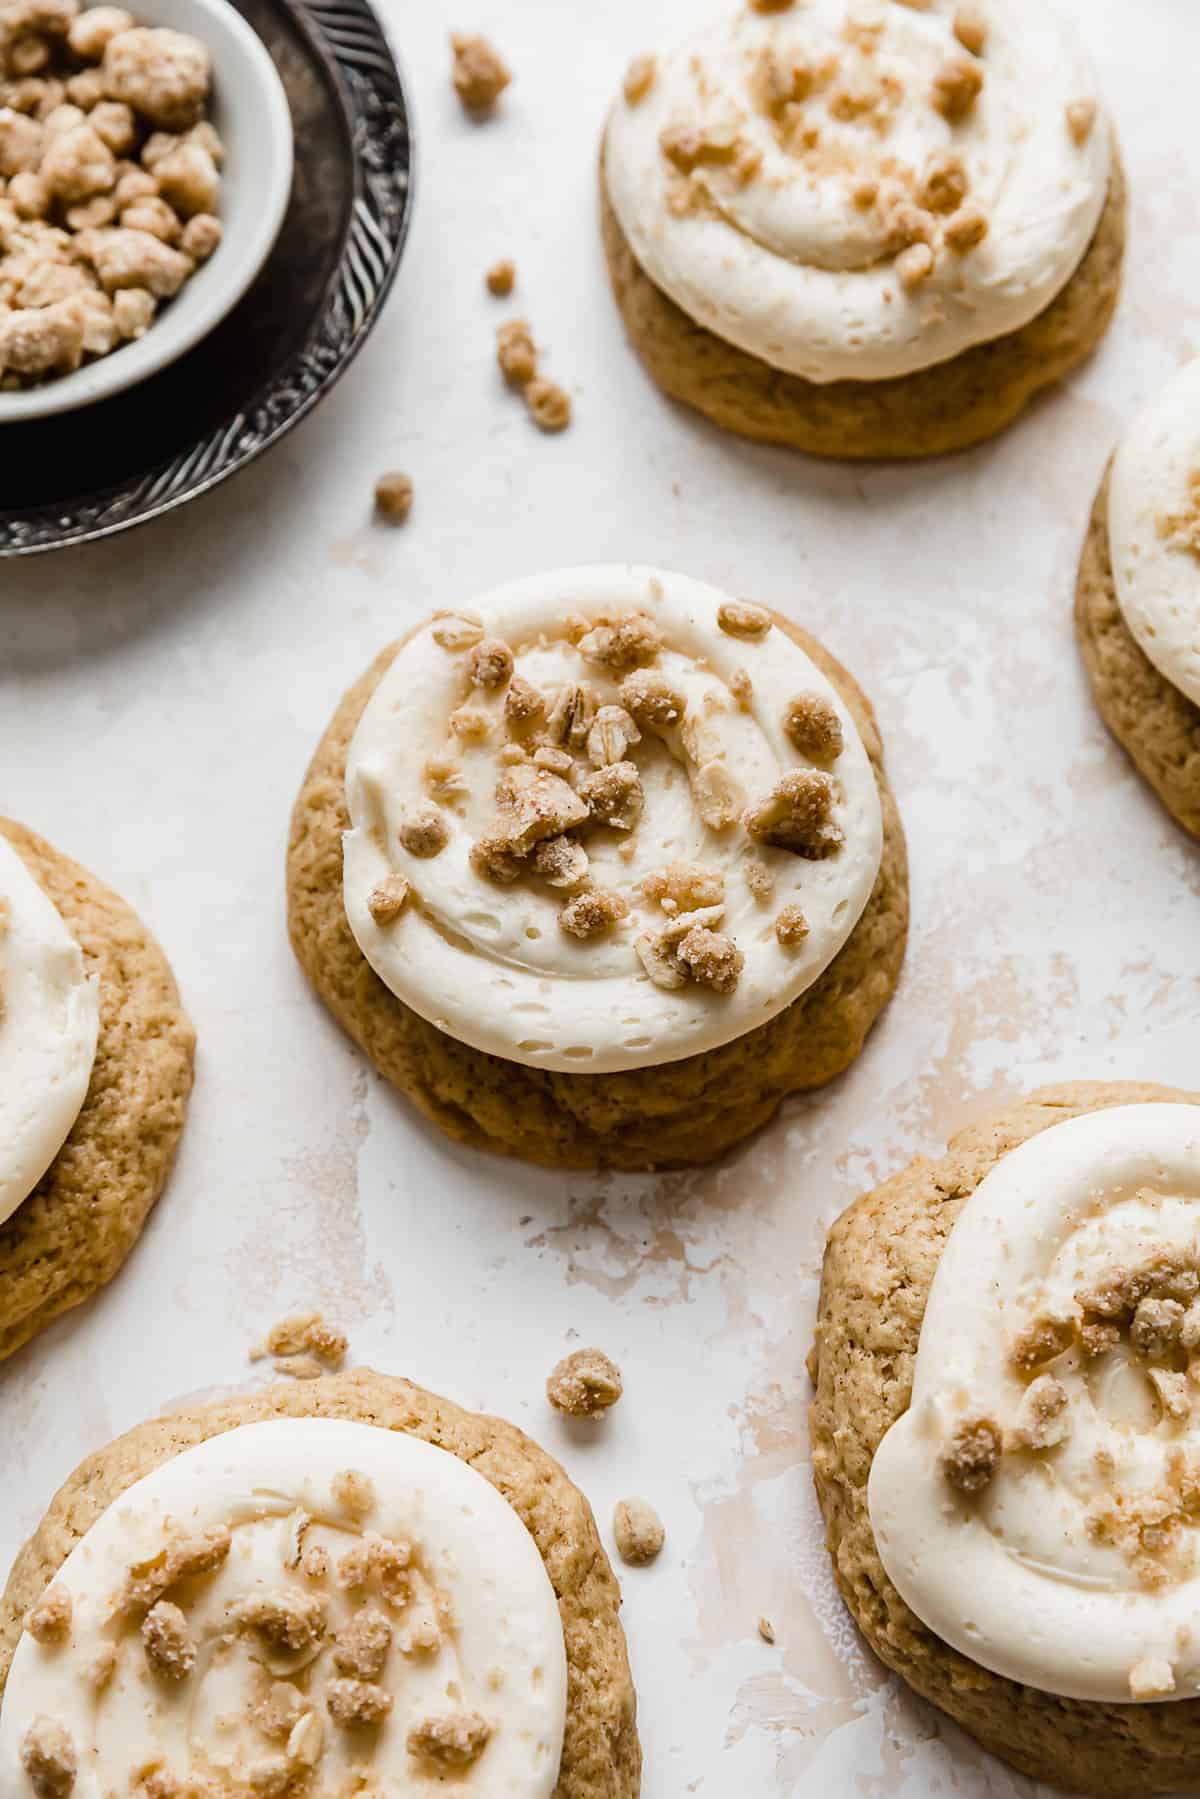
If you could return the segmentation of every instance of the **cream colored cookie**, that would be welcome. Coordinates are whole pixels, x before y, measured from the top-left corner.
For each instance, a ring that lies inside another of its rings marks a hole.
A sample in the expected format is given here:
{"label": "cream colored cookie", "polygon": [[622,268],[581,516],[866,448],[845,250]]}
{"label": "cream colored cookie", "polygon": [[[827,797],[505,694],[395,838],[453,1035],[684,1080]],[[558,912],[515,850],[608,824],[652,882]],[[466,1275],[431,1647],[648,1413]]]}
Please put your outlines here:
{"label": "cream colored cookie", "polygon": [[[144,1423],[85,1461],[63,1486],[12,1571],[0,1608],[0,1695],[7,1681],[26,1618],[82,1538],[131,1487],[181,1453],[238,1428],[281,1419],[340,1419],[405,1434],[459,1458],[499,1492],[532,1537],[557,1602],[566,1654],[566,1726],[555,1799],[637,1799],[641,1761],[635,1721],[635,1698],[619,1616],[620,1595],[587,1502],[556,1462],[512,1424],[466,1411],[401,1379],[358,1369],[307,1383],[291,1383]],[[494,1702],[503,1694],[504,1668],[497,1668]]]}
{"label": "cream colored cookie", "polygon": [[[345,797],[347,756],[359,722],[403,645],[392,645],[343,699],[314,757],[294,810],[288,856],[289,927],[295,953],[318,993],[377,1067],[451,1137],[546,1165],[640,1168],[707,1161],[766,1122],[786,1094],[823,1085],[852,1063],[898,979],[907,929],[907,872],[902,828],[883,770],[881,743],[869,705],[847,673],[804,633],[778,617],[773,624],[804,651],[841,699],[860,734],[867,790],[882,819],[882,848],[861,914],[838,952],[808,988],[766,1022],[712,1048],[654,1065],[587,1074],[530,1065],[459,1041],[401,1000],[373,970],[349,925],[343,898],[343,837],[349,822]],[[773,915],[768,902],[754,928],[770,939]],[[720,1000],[714,1000],[707,1016],[721,1023]],[[483,995],[467,976],[462,994]],[[754,614],[759,637],[769,615]],[[755,647],[747,638],[743,654],[752,661]]]}
{"label": "cream colored cookie", "polygon": [[1200,707],[1156,669],[1133,635],[1122,613],[1114,583],[1109,531],[1110,471],[1105,477],[1095,501],[1081,557],[1076,588],[1075,617],[1079,645],[1096,703],[1106,724],[1177,822],[1193,835],[1200,838]]}
{"label": "cream colored cookie", "polygon": [[0,1359],[11,1354],[37,1332],[111,1280],[129,1254],[165,1184],[183,1126],[192,1079],[194,1036],[165,957],[135,913],[95,877],[18,823],[0,818],[0,832],[58,912],[83,952],[85,970],[99,981],[99,1033],[86,1096],[63,1145],[31,1192],[0,1227]]}
{"label": "cream colored cookie", "polygon": [[954,451],[995,434],[1094,349],[1116,306],[1125,231],[1125,184],[1115,143],[1083,44],[1053,6],[1034,0],[856,6],[845,0],[732,0],[724,14],[694,26],[684,41],[634,59],[606,124],[601,160],[602,233],[614,292],[632,342],[662,389],[737,434],[841,459],[908,458]]}
{"label": "cream colored cookie", "polygon": [[837,1582],[848,1607],[873,1650],[913,1688],[1019,1771],[1070,1790],[1112,1797],[1191,1789],[1200,1779],[1200,1700],[1119,1704],[1061,1697],[992,1672],[944,1642],[908,1608],[883,1568],[868,1505],[868,1479],[883,1437],[909,1409],[920,1331],[933,1278],[961,1209],[987,1175],[1013,1150],[1052,1126],[1111,1108],[1162,1102],[1200,1104],[1200,1096],[1143,1084],[1077,1083],[1042,1089],[1004,1113],[960,1132],[940,1161],[921,1159],[849,1207],[833,1227],[826,1250],[816,1339],[809,1366],[817,1392],[810,1412],[814,1477]]}

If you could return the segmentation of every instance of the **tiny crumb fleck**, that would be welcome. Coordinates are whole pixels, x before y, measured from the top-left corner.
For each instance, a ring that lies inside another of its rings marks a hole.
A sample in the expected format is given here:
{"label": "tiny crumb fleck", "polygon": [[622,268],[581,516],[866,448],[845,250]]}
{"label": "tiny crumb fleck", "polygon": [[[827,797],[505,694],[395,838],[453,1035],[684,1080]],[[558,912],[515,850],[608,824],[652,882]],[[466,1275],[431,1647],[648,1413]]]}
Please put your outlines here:
{"label": "tiny crumb fleck", "polygon": [[491,43],[484,36],[453,33],[450,38],[453,56],[452,77],[454,89],[466,112],[481,116],[491,113],[500,95],[512,80],[511,72]]}
{"label": "tiny crumb fleck", "polygon": [[377,517],[391,524],[398,525],[407,521],[412,508],[414,493],[412,479],[401,471],[388,471],[378,478],[374,492],[375,506]]}
{"label": "tiny crumb fleck", "polygon": [[770,1620],[764,1616],[759,1618],[757,1627],[760,1638],[769,1645],[774,1645],[776,1641],[776,1634],[774,1626]]}
{"label": "tiny crumb fleck", "polygon": [[572,414],[572,404],[569,396],[561,386],[544,378],[535,377],[524,386],[524,396],[528,410],[533,421],[544,433],[560,433],[570,425]]}
{"label": "tiny crumb fleck", "polygon": [[626,1563],[633,1566],[644,1566],[655,1560],[661,1551],[665,1540],[665,1529],[655,1509],[643,1497],[634,1497],[618,1501],[614,1510],[613,1526],[614,1538],[619,1554]]}
{"label": "tiny crumb fleck", "polygon": [[512,260],[506,258],[495,263],[488,270],[485,277],[488,290],[495,297],[508,297],[514,289],[516,277],[516,268]]}

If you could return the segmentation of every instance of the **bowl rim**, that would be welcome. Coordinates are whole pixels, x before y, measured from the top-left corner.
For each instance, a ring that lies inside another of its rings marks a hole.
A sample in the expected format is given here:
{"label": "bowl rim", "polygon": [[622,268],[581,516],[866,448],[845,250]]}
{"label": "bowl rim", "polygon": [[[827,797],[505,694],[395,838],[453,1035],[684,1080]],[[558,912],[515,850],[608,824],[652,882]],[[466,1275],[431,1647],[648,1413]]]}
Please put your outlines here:
{"label": "bowl rim", "polygon": [[280,233],[289,203],[294,171],[294,135],[290,108],[282,80],[264,41],[230,0],[186,0],[186,7],[197,15],[220,20],[220,29],[233,40],[244,66],[250,69],[262,113],[262,141],[268,153],[272,175],[268,204],[262,211],[236,280],[214,283],[208,302],[198,307],[192,320],[181,328],[158,333],[157,326],[168,321],[156,320],[143,336],[70,373],[21,392],[0,392],[0,427],[73,412],[119,394],[160,372],[192,349],[229,315],[260,273]]}

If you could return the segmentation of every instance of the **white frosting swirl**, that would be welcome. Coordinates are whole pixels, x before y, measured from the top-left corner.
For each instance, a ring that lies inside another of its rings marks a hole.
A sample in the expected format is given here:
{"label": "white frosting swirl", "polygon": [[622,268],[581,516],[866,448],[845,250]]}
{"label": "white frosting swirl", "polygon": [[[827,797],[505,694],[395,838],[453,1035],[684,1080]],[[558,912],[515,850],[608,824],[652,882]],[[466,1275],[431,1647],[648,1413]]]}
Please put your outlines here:
{"label": "white frosting swirl", "polygon": [[[1200,1694],[1200,1559],[1200,1400],[1195,1381],[1200,1308],[1194,1300],[1200,1263],[1200,1108],[1181,1104],[1144,1104],[1104,1110],[1057,1125],[1005,1155],[963,1206],[935,1273],[923,1322],[910,1407],[885,1436],[874,1457],[868,1491],[871,1522],[883,1566],[904,1599],[937,1635],[986,1668],[1048,1692],[1110,1703]],[[996,1427],[1004,1447],[994,1473],[972,1499],[954,1490],[942,1460],[958,1429],[983,1418]],[[1019,1366],[1024,1333],[1048,1320],[1063,1321],[1056,1355]],[[1035,1419],[1040,1405],[1050,1424],[1039,1448]]]}
{"label": "white frosting swirl", "polygon": [[1177,373],[1134,421],[1114,457],[1109,499],[1109,536],[1114,582],[1120,608],[1132,635],[1161,674],[1195,704],[1200,705],[1200,361],[1193,361]]}
{"label": "white frosting swirl", "polygon": [[58,912],[7,839],[0,835],[0,1223],[11,1216],[32,1191],[61,1149],[85,1100],[95,1057],[99,1026],[99,984],[86,974],[82,951]]}
{"label": "white frosting swirl", "polygon": [[[275,1680],[291,1683],[294,1717],[314,1716],[308,1751],[318,1742],[313,1791],[368,1790],[402,1795],[439,1786],[439,1763],[425,1764],[409,1747],[410,1734],[431,1719],[481,1718],[489,1729],[481,1752],[467,1765],[440,1764],[441,1779],[456,1792],[496,1799],[548,1799],[556,1786],[566,1714],[566,1657],[557,1600],[538,1550],[515,1512],[485,1479],[460,1458],[404,1433],[343,1420],[288,1419],[246,1425],[182,1452],[131,1487],[103,1513],[68,1557],[54,1583],[71,1599],[66,1640],[37,1640],[27,1631],[17,1647],[0,1714],[0,1791],[14,1799],[32,1791],[22,1765],[22,1746],[35,1719],[49,1720],[67,1731],[79,1766],[72,1799],[136,1793],[138,1774],[160,1765],[179,1779],[210,1780],[204,1791],[240,1795],[254,1766],[301,1753],[305,1733],[267,1732],[261,1707]],[[195,1662],[182,1678],[170,1679],[149,1665],[142,1633],[145,1603],[121,1610],[131,1569],[152,1570],[161,1551],[214,1531],[229,1531],[232,1546],[216,1568],[171,1586],[165,1602],[180,1606]],[[382,1664],[370,1679],[391,1698],[390,1709],[377,1728],[345,1728],[327,1707],[348,1625],[368,1609],[388,1621]],[[351,1587],[339,1573],[340,1559],[372,1538],[412,1548],[402,1588]],[[252,1622],[263,1599],[324,1611],[319,1639],[290,1653]],[[312,1552],[324,1553],[327,1573],[305,1572]]]}
{"label": "white frosting swirl", "polygon": [[[762,361],[815,382],[903,376],[1017,329],[1048,307],[1081,262],[1106,200],[1111,156],[1109,133],[1096,111],[1090,64],[1073,34],[1044,0],[1014,0],[965,8],[953,0],[916,7],[893,0],[805,0],[782,11],[760,14],[739,7],[659,58],[649,91],[616,104],[608,126],[606,162],[608,193],[634,256],[653,281],[696,321]],[[943,243],[944,218],[933,218],[933,271],[911,291],[898,276],[895,204],[918,200],[931,159],[944,151],[960,157],[968,178],[966,205],[982,209],[988,235],[966,254]],[[709,156],[690,178],[702,204],[689,206],[677,170],[662,152],[661,134],[679,126],[696,128],[718,146],[733,137],[738,155],[726,166]],[[976,64],[984,85],[965,116],[951,122],[930,98],[940,69],[964,61]],[[804,67],[803,94],[782,124],[762,104],[763,55]],[[978,59],[969,55],[952,28],[963,11],[982,15],[987,37]],[[880,185],[875,200],[855,195],[863,182]]]}
{"label": "white frosting swirl", "polygon": [[[617,565],[552,572],[502,587],[463,609],[488,638],[504,639],[515,656],[515,672],[550,697],[582,681],[601,703],[618,701],[620,678],[584,658],[567,634],[569,614],[593,624],[641,609],[661,631],[665,647],[652,665],[688,703],[683,736],[729,778],[743,805],[765,798],[782,774],[810,767],[784,732],[785,707],[798,693],[819,696],[840,720],[845,745],[831,768],[842,847],[820,861],[753,843],[739,824],[711,830],[700,817],[692,784],[697,771],[676,738],[669,747],[646,732],[633,750],[646,797],[642,823],[631,833],[593,826],[580,833],[594,887],[622,895],[630,914],[612,930],[582,943],[559,926],[565,894],[533,878],[498,886],[474,871],[469,853],[496,815],[498,751],[505,743],[504,689],[469,689],[466,656],[438,645],[436,619],[409,636],[365,710],[349,751],[345,792],[352,826],[344,840],[344,894],[348,922],[363,953],[392,993],[457,1040],[531,1066],[585,1073],[658,1065],[724,1043],[770,1019],[813,983],[849,937],[872,891],[881,859],[882,814],[872,765],[848,711],[830,683],[789,636],[775,627],[753,640],[726,634],[716,620],[726,595],[690,579],[660,570]],[[724,911],[715,928],[733,938],[746,963],[734,991],[722,994],[691,982],[669,991],[650,981],[635,948],[640,935],[662,931],[670,919],[641,893],[640,882],[676,860],[701,866],[724,881]],[[487,714],[489,739],[460,746],[462,794],[441,808],[450,841],[433,857],[410,854],[398,838],[401,819],[428,799],[426,761],[452,743],[447,720],[464,703]],[[413,896],[398,919],[381,925],[370,914],[371,893],[396,873],[412,883]],[[787,903],[801,907],[809,929],[802,942],[786,947],[776,938],[775,919]],[[755,898],[746,878],[751,861],[774,883],[770,899]],[[753,692],[743,706],[732,695],[743,669]]]}

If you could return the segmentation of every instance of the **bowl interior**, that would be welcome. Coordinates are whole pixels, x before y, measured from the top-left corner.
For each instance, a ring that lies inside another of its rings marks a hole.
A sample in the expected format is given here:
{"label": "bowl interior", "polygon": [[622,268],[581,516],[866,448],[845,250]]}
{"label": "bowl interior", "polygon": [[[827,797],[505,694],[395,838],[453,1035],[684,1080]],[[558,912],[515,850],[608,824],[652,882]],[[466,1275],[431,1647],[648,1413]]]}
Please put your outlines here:
{"label": "bowl interior", "polygon": [[167,366],[204,337],[239,301],[260,270],[280,230],[287,209],[293,170],[292,122],[287,96],[270,51],[246,19],[224,0],[151,0],[149,7],[132,6],[137,20],[193,33],[209,47],[213,66],[213,92],[210,113],[225,147],[221,198],[222,242],[215,253],[163,307],[145,336],[70,374],[19,393],[0,392],[0,425],[53,416],[88,405],[124,390]]}

